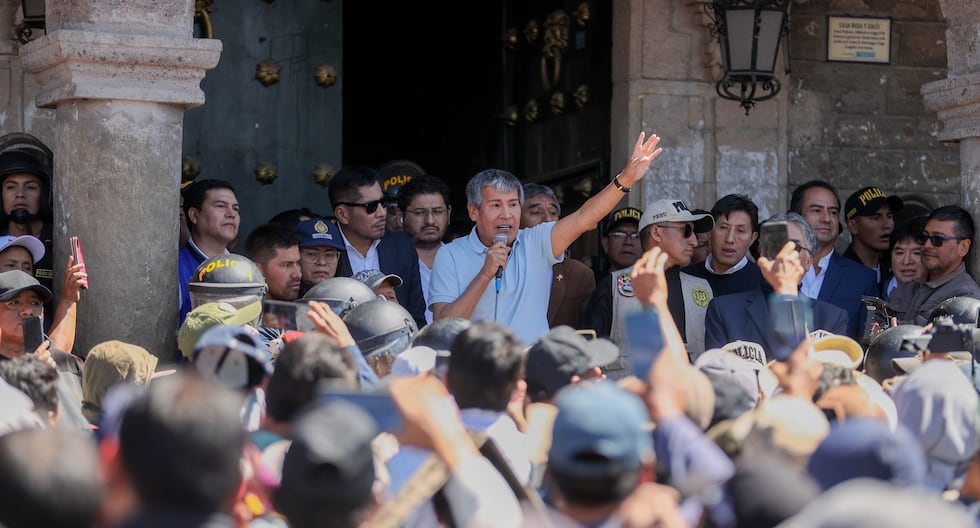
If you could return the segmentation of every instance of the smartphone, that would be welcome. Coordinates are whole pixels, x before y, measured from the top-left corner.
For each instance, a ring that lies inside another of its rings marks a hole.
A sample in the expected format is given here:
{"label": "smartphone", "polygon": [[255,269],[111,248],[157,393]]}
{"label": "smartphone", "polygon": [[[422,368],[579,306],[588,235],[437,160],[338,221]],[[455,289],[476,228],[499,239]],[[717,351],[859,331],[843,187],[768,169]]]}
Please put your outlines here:
{"label": "smartphone", "polygon": [[[82,244],[77,236],[72,236],[69,240],[71,254],[75,264],[79,264],[82,265],[82,271],[86,271],[84,257],[82,249]],[[81,288],[86,289],[88,288],[88,281],[87,277],[81,287]]]}
{"label": "smartphone", "polygon": [[262,301],[262,316],[260,324],[265,327],[280,329],[285,331],[296,330],[305,332],[313,330],[313,325],[305,313],[309,310],[309,305],[295,302],[270,300],[267,299]]}
{"label": "smartphone", "polygon": [[771,358],[780,361],[786,361],[801,343],[807,338],[812,327],[812,314],[810,305],[806,300],[796,296],[780,295],[771,295],[769,299],[769,321],[771,332]]}
{"label": "smartphone", "polygon": [[393,399],[387,391],[381,392],[364,392],[329,389],[322,393],[321,397],[325,400],[336,399],[346,400],[365,410],[375,421],[380,431],[393,433],[398,431],[404,427],[404,420]]}
{"label": "smartphone", "polygon": [[659,314],[656,310],[644,310],[633,311],[625,316],[627,344],[627,351],[632,374],[641,379],[646,378],[653,364],[662,351],[664,346]]}
{"label": "smartphone", "polygon": [[42,325],[42,319],[38,316],[31,316],[22,319],[24,351],[28,354],[33,354],[36,350],[43,342],[45,338]]}
{"label": "smartphone", "polygon": [[769,221],[761,225],[760,230],[760,255],[769,259],[773,259],[786,244],[789,240],[788,225],[786,221]]}

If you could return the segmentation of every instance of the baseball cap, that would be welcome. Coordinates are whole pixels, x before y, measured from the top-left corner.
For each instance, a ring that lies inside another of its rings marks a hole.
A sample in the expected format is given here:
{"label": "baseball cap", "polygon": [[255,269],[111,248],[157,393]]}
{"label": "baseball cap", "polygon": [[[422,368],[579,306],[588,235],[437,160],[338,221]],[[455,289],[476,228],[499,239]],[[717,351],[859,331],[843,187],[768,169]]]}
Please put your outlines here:
{"label": "baseball cap", "polygon": [[376,290],[386,281],[391,281],[393,287],[397,287],[402,285],[403,281],[400,276],[393,274],[386,274],[376,269],[367,269],[359,272],[352,277],[366,285],[373,291]]}
{"label": "baseball cap", "polygon": [[589,368],[606,366],[619,358],[619,347],[609,339],[588,340],[568,325],[559,325],[543,336],[528,349],[525,361],[525,379],[529,385],[528,392],[544,392],[544,399],[554,396],[557,391],[570,383],[571,377],[585,373]]}
{"label": "baseball cap", "polygon": [[318,218],[301,221],[296,225],[296,230],[300,236],[299,248],[318,247],[331,247],[343,251],[346,249],[338,227],[330,221]]}
{"label": "baseball cap", "polygon": [[754,342],[742,340],[737,340],[726,344],[721,347],[722,350],[746,360],[753,361],[764,367],[767,365],[767,358],[765,350],[760,344]]}
{"label": "baseball cap", "polygon": [[639,397],[619,387],[616,383],[608,381],[587,381],[565,387],[558,392],[554,401],[558,411],[552,427],[552,441],[548,455],[548,466],[570,478],[597,479],[617,477],[624,473],[637,471],[653,452],[653,441],[651,433],[644,427],[650,417]]}
{"label": "baseball cap", "polygon": [[698,356],[693,366],[705,374],[710,382],[715,394],[714,414],[712,418],[712,424],[722,420],[737,417],[755,408],[761,391],[757,373],[765,367],[752,360],[744,359],[734,353],[718,348],[708,350]]}
{"label": "baseball cap", "polygon": [[398,354],[395,358],[392,364],[391,371],[391,376],[413,376],[425,373],[434,369],[437,355],[437,351],[427,346],[413,346]]}
{"label": "baseball cap", "polygon": [[681,200],[671,199],[659,199],[648,206],[642,215],[637,228],[642,230],[649,225],[666,222],[693,222],[695,233],[707,232],[712,229],[714,221],[710,214],[693,214]]}
{"label": "baseball cap", "polygon": [[263,345],[256,333],[241,325],[234,326],[216,325],[211,327],[202,334],[193,350],[193,362],[196,370],[207,378],[215,380],[226,387],[234,389],[242,389],[258,385],[264,376],[272,375],[272,356],[267,346]]}
{"label": "baseball cap", "polygon": [[856,216],[867,216],[876,213],[883,205],[887,203],[893,212],[897,211],[903,208],[903,202],[899,197],[887,195],[884,190],[879,187],[865,187],[851,194],[847,199],[845,203],[845,218],[848,220]]}
{"label": "baseball cap", "polygon": [[226,325],[235,326],[256,323],[262,312],[262,301],[257,301],[238,309],[230,303],[224,302],[205,303],[190,311],[187,315],[178,332],[178,346],[185,358],[191,358],[198,341],[207,330],[216,325]]}
{"label": "baseball cap", "polygon": [[379,431],[374,421],[367,412],[354,404],[340,399],[317,400],[300,412],[290,428],[291,443],[282,461],[282,475],[279,488],[274,491],[273,501],[277,509],[288,518],[291,513],[307,510],[310,504],[323,502],[347,504],[353,506],[370,503],[375,476],[375,465],[371,443]]}
{"label": "baseball cap", "polygon": [[6,235],[0,237],[0,253],[12,246],[19,246],[24,248],[30,253],[34,263],[39,262],[45,254],[45,248],[43,242],[36,237],[30,235],[14,236]]}
{"label": "baseball cap", "polygon": [[12,270],[0,273],[0,302],[6,302],[15,299],[23,292],[29,290],[36,292],[44,303],[52,300],[52,294],[50,290],[41,284],[32,276],[20,270]]}
{"label": "baseball cap", "polygon": [[633,207],[627,206],[614,211],[607,220],[606,227],[606,231],[610,231],[620,223],[630,221],[639,224],[642,215],[642,211]]}
{"label": "baseball cap", "polygon": [[927,466],[925,455],[915,437],[903,426],[897,426],[893,432],[886,420],[863,417],[854,417],[833,426],[811,455],[807,464],[807,471],[824,490],[846,481],[858,478],[873,478],[904,486],[924,486]]}

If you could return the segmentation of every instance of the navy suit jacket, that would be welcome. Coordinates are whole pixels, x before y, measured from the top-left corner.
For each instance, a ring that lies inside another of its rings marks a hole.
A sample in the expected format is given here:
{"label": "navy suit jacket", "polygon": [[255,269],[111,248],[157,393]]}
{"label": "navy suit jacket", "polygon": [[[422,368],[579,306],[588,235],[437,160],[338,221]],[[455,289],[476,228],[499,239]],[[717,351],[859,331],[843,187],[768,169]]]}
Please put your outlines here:
{"label": "navy suit jacket", "polygon": [[835,305],[848,313],[848,323],[846,334],[860,342],[867,311],[860,300],[863,295],[874,296],[879,296],[877,285],[877,277],[875,271],[862,264],[840,255],[835,250],[831,256],[821,288],[817,299]]}
{"label": "navy suit jacket", "polygon": [[[705,319],[705,349],[719,348],[732,341],[741,340],[754,342],[763,346],[767,354],[771,354],[769,305],[767,295],[761,287],[750,291],[719,296],[712,299],[708,304]],[[812,330],[823,329],[836,334],[844,334],[848,326],[848,314],[843,310],[829,303],[811,299],[813,322]]]}
{"label": "navy suit jacket", "polygon": [[[394,289],[399,303],[411,313],[419,328],[426,326],[425,311],[425,303],[422,291],[418,255],[412,239],[404,234],[386,230],[377,247],[379,258],[379,264],[383,273],[397,275],[403,280],[403,284]],[[338,264],[336,276],[347,277],[353,276],[352,269],[346,251],[342,255]]]}

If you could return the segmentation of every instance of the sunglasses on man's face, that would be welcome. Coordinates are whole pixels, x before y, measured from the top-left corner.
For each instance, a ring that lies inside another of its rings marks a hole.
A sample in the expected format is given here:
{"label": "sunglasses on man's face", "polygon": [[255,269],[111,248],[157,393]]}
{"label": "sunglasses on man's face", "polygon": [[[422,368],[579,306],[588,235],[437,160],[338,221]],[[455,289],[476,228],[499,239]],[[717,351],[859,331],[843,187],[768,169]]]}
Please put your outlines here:
{"label": "sunglasses on man's face", "polygon": [[658,227],[664,228],[683,229],[683,238],[686,239],[691,237],[694,233],[694,227],[690,224],[686,224],[682,226],[670,225],[661,225]]}
{"label": "sunglasses on man's face", "polygon": [[349,202],[337,202],[337,205],[341,205],[353,207],[364,207],[367,214],[374,214],[377,210],[379,206],[386,202],[382,200],[373,200],[368,202],[363,203]]}
{"label": "sunglasses on man's face", "polygon": [[917,243],[924,246],[928,241],[935,247],[942,247],[947,240],[955,240],[957,241],[966,239],[968,237],[955,236],[937,235],[935,234],[931,235],[927,233],[919,233],[914,238]]}

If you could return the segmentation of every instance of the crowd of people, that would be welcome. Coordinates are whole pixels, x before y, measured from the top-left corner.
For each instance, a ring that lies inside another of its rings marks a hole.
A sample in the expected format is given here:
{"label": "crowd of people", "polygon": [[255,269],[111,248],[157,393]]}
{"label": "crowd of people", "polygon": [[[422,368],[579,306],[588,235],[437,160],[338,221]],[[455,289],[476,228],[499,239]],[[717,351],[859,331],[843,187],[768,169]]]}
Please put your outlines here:
{"label": "crowd of people", "polygon": [[[750,196],[729,193],[703,211],[667,196],[638,207],[618,207],[662,153],[659,136],[640,134],[622,171],[578,208],[565,214],[554,190],[498,169],[480,171],[465,186],[467,229],[452,233],[450,187],[422,170],[404,178],[361,166],[345,167],[329,182],[330,213],[305,208],[283,211],[241,238],[238,227],[247,210],[228,181],[201,178],[182,188],[178,350],[154,350],[115,340],[75,350],[75,310],[88,276],[71,258],[60,274],[60,298],[51,293],[50,154],[35,146],[0,152],[0,473],[0,528],[231,527],[703,527],[980,526],[980,381],[975,354],[980,341],[980,288],[966,267],[975,235],[972,215],[954,204],[898,219],[906,204],[880,187],[863,187],[841,201],[833,184],[817,179],[794,188],[788,208],[764,219]],[[601,224],[602,269],[596,271],[567,254],[580,235]],[[44,319],[42,345],[33,348],[24,318]]]}

